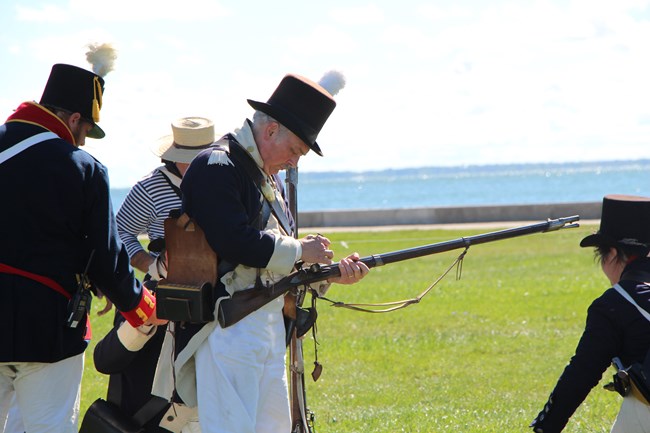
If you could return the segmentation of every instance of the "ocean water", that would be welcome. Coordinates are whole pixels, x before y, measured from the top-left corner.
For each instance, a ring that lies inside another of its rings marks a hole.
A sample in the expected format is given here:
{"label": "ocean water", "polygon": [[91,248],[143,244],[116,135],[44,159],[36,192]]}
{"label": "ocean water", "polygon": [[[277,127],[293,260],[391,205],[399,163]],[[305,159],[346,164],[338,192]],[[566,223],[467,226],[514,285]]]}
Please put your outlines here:
{"label": "ocean water", "polygon": [[[298,191],[298,206],[301,211],[410,208],[420,207],[465,206],[578,202],[600,202],[605,194],[624,194],[650,196],[650,160],[597,162],[492,165],[447,167],[427,167],[361,172],[299,172]],[[114,209],[118,209],[128,192],[128,188],[111,190]]]}

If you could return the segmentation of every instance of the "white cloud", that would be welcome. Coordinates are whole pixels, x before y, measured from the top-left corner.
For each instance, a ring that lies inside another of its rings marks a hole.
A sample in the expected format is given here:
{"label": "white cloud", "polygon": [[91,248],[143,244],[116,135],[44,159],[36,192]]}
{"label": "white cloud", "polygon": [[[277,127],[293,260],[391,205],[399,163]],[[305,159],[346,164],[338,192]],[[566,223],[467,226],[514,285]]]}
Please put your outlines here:
{"label": "white cloud", "polygon": [[371,24],[381,24],[386,20],[384,11],[375,4],[371,3],[363,5],[339,7],[330,10],[329,15],[334,21],[340,24],[358,26],[365,26]]}
{"label": "white cloud", "polygon": [[[127,22],[150,23],[160,21],[172,23],[177,22],[184,22],[205,23],[215,19],[228,16],[231,12],[217,1],[213,0],[194,0],[188,1],[166,0],[112,0],[108,2],[101,0],[70,0],[70,10],[83,16],[102,22]],[[168,27],[161,23],[163,32],[175,33],[173,27]]]}
{"label": "white cloud", "polygon": [[[86,28],[69,32],[39,36],[29,39],[22,43],[21,51],[29,54],[30,57],[45,64],[64,63],[71,64],[88,69],[89,65],[86,61],[85,56],[88,43],[101,42],[113,42],[114,38],[110,32],[101,28]],[[119,55],[119,45],[118,48],[118,57]]]}
{"label": "white cloud", "polygon": [[425,4],[421,4],[416,7],[417,15],[430,21],[439,24],[447,26],[460,20],[465,20],[476,14],[471,12],[477,8],[471,8],[454,4],[444,6],[430,3]]}
{"label": "white cloud", "polygon": [[[12,23],[1,39],[5,56],[16,68],[0,71],[3,82],[17,83],[2,93],[1,106],[14,108],[21,100],[39,96],[52,63],[66,62],[85,67],[84,45],[89,42],[113,42],[119,51],[115,72],[109,73],[102,122],[107,138],[87,145],[109,168],[113,183],[128,187],[157,163],[148,146],[169,131],[170,120],[191,114],[212,117],[220,133],[235,129],[252,111],[245,98],[266,100],[286,72],[298,72],[316,80],[328,69],[340,69],[349,82],[336,98],[339,105],[318,138],[326,158],[309,155],[301,161],[301,170],[373,170],[390,167],[650,157],[650,124],[650,22],[635,12],[649,8],[646,0],[546,2],[438,2],[404,5],[386,1],[354,1],[326,10],[305,2],[285,13],[266,3],[257,5],[264,14],[246,15],[251,5],[211,1],[188,2],[143,0],[129,1],[74,0],[60,3],[51,15],[73,19],[77,26],[42,25],[24,33],[25,21]],[[22,18],[42,16],[49,7],[26,4]]]}
{"label": "white cloud", "polygon": [[66,5],[48,4],[36,6],[15,5],[16,20],[25,22],[50,23],[62,23],[77,22],[90,19],[93,23],[106,22],[156,22],[162,20],[172,22],[208,22],[215,19],[229,16],[232,12],[217,0],[196,0],[181,2],[174,0],[113,0],[109,2],[98,0],[69,0]]}
{"label": "white cloud", "polygon": [[358,44],[351,34],[336,27],[328,25],[319,25],[314,27],[308,34],[291,34],[286,37],[286,43],[283,48],[287,50],[283,55],[288,57],[301,56],[297,58],[303,61],[307,58],[316,56],[322,58],[326,57],[335,58],[344,54],[348,54],[358,49]]}
{"label": "white cloud", "polygon": [[70,21],[70,16],[67,10],[57,5],[50,4],[46,4],[39,7],[28,7],[20,5],[15,5],[15,14],[17,21],[21,22],[40,23],[65,23]]}

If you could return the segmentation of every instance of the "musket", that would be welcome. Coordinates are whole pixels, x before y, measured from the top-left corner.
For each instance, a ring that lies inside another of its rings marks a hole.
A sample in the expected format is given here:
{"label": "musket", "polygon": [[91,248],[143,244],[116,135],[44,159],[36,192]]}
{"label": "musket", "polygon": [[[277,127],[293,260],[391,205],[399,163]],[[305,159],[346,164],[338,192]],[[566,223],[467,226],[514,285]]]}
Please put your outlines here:
{"label": "musket", "polygon": [[[293,314],[293,318],[288,321],[287,332],[290,358],[289,371],[290,405],[291,419],[291,433],[312,433],[307,417],[306,396],[304,378],[304,365],[302,345],[302,340],[297,338],[296,329],[296,310],[301,307],[305,294],[305,290],[298,293],[285,296],[285,308],[290,316]],[[294,220],[294,237],[298,237],[298,210],[297,197],[298,171],[297,167],[292,167],[286,170],[286,185],[289,208]]]}
{"label": "musket", "polygon": [[[337,262],[330,265],[314,264],[307,268],[299,270],[283,278],[274,284],[261,289],[257,288],[249,289],[234,293],[232,297],[220,302],[218,314],[218,321],[223,328],[230,326],[288,291],[296,287],[306,286],[340,276],[340,271]],[[579,215],[548,220],[548,221],[493,232],[460,238],[453,240],[364,257],[359,260],[370,268],[381,266],[389,264],[476,245],[536,233],[544,233],[561,229],[578,227]]]}

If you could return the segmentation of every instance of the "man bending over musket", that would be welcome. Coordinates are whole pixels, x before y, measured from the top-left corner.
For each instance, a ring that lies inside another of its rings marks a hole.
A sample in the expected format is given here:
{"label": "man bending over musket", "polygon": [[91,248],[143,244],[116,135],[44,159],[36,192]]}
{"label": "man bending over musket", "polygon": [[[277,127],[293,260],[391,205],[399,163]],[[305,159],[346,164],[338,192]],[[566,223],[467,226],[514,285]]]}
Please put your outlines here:
{"label": "man bending over musket", "polygon": [[[256,110],[252,121],[246,120],[242,127],[227,135],[212,148],[202,152],[192,162],[182,182],[183,210],[203,229],[208,242],[220,261],[218,288],[221,300],[236,292],[257,286],[261,289],[291,273],[296,262],[331,264],[334,255],[328,239],[320,235],[294,239],[283,199],[273,176],[281,170],[297,166],[299,159],[311,150],[322,156],[321,150],[316,141],[317,135],[336,105],[331,94],[318,84],[297,75],[286,75],[267,102],[247,101]],[[285,364],[286,347],[282,297],[278,297],[231,326],[222,328],[216,320],[203,325],[177,327],[177,348],[182,348],[176,360],[177,386],[180,397],[189,405],[198,405],[200,426],[204,433],[289,432],[291,425]],[[341,276],[328,283],[355,284],[369,272],[355,253],[340,261]]]}

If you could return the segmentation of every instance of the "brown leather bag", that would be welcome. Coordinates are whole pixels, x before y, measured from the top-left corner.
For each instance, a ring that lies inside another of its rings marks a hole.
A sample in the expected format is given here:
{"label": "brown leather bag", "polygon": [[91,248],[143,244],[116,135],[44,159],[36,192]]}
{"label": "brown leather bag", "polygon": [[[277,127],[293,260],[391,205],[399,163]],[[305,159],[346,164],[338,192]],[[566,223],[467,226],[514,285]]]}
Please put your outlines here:
{"label": "brown leather bag", "polygon": [[204,323],[214,320],[215,289],[218,275],[217,270],[218,261],[216,253],[209,245],[201,228],[186,214],[182,214],[179,218],[169,217],[164,222],[168,276],[158,283],[156,291],[157,307],[157,317],[173,321],[180,321],[194,323]]}

